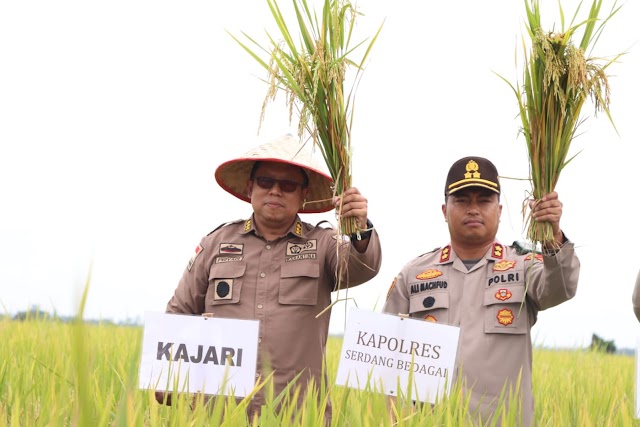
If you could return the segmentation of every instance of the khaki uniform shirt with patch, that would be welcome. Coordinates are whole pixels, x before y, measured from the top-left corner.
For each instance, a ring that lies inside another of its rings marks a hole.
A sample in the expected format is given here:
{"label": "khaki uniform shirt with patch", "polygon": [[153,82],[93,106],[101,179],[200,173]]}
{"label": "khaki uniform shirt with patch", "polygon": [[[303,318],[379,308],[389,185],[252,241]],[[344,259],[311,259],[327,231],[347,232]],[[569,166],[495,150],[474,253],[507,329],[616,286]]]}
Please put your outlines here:
{"label": "khaki uniform shirt with patch", "polygon": [[496,402],[506,382],[514,388],[521,370],[522,424],[533,425],[534,407],[531,378],[532,368],[531,328],[536,321],[538,311],[552,307],[572,298],[576,293],[579,271],[579,261],[574,252],[573,244],[567,241],[554,256],[528,254],[519,255],[514,247],[503,245],[496,241],[483,259],[469,270],[449,246],[423,255],[406,264],[392,284],[383,311],[391,314],[406,313],[413,317],[461,327],[456,364],[456,376],[462,375],[465,387],[471,390],[470,410],[480,412],[486,422],[496,410]]}
{"label": "khaki uniform shirt with patch", "polygon": [[637,278],[633,294],[632,301],[633,299],[633,304],[634,312],[638,320],[640,321],[640,273],[639,271]]}
{"label": "khaki uniform shirt with patch", "polygon": [[[375,277],[381,265],[381,248],[377,233],[373,230],[366,253],[359,253],[348,241],[341,241],[339,255],[336,249],[336,230],[303,223],[298,217],[286,236],[270,242],[258,235],[252,220],[240,221],[221,227],[203,238],[187,268],[172,298],[167,305],[167,312],[196,314],[211,313],[216,317],[260,320],[257,375],[266,379],[269,365],[274,371],[275,397],[298,373],[303,372],[297,382],[304,390],[309,379],[313,378],[317,386],[321,383],[323,358],[328,333],[330,310],[318,318],[315,317],[331,303],[331,292],[337,289],[336,273],[340,256],[346,260],[341,280],[340,287],[351,286],[359,285]],[[250,414],[259,409],[264,402],[264,393],[259,393],[251,403]]]}

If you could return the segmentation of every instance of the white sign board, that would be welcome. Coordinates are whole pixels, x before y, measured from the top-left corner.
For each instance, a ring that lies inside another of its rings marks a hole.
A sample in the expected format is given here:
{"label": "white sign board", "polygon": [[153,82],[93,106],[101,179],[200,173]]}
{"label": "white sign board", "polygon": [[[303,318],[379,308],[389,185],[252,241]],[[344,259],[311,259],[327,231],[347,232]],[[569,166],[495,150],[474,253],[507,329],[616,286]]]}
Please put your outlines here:
{"label": "white sign board", "polygon": [[455,363],[459,334],[459,327],[439,324],[417,319],[405,318],[387,314],[382,314],[353,308],[349,313],[337,375],[336,384],[355,388],[376,390],[396,397],[399,385],[403,393],[408,392],[410,373],[413,379],[412,396],[421,401],[435,403],[436,399],[449,392]]}
{"label": "white sign board", "polygon": [[[146,312],[145,315],[141,363],[139,371],[139,387],[143,389],[151,388],[160,391],[176,391],[244,397],[254,388],[255,382],[259,322],[255,320],[243,320],[162,313]],[[173,386],[177,380],[177,389]]]}

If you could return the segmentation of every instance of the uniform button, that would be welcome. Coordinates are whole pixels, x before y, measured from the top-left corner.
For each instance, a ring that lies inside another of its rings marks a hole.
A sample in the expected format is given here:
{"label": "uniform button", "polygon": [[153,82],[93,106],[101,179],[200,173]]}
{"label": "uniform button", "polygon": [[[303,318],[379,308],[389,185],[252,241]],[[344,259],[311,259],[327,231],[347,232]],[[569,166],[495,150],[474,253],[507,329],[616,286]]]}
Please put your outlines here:
{"label": "uniform button", "polygon": [[263,305],[261,304],[259,304],[257,305],[258,309],[262,309],[263,307]]}
{"label": "uniform button", "polygon": [[266,245],[266,249],[271,249],[271,245]]}
{"label": "uniform button", "polygon": [[435,302],[435,298],[430,296],[430,297],[425,298],[423,301],[423,305],[425,308],[429,308],[433,306]]}
{"label": "uniform button", "polygon": [[261,274],[260,272],[260,277],[262,278],[266,277],[266,275],[263,271]]}
{"label": "uniform button", "polygon": [[261,343],[262,339],[263,338],[259,338],[258,341],[258,343]]}

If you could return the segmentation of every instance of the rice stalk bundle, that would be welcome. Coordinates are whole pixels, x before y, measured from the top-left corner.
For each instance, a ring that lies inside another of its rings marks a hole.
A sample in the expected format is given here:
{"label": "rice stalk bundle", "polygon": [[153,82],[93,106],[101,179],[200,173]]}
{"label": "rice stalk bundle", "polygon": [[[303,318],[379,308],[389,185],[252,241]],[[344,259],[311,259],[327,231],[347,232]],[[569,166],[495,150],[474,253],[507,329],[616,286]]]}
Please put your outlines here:
{"label": "rice stalk bundle", "polygon": [[[621,9],[614,4],[608,16],[603,19],[599,18],[602,0],[593,0],[587,19],[575,24],[582,2],[578,5],[568,29],[564,29],[564,12],[560,4],[561,32],[546,31],[542,28],[539,0],[525,0],[527,16],[527,30],[531,43],[529,52],[523,39],[525,66],[523,73],[523,83],[510,84],[517,98],[522,126],[521,131],[525,138],[528,151],[533,200],[537,200],[554,191],[562,170],[575,156],[567,159],[569,149],[578,128],[584,121],[580,114],[586,100],[590,97],[595,107],[595,115],[603,110],[613,125],[613,121],[609,110],[610,90],[606,69],[623,54],[608,59],[589,56],[606,24]],[[557,247],[550,222],[540,223],[534,220],[530,212],[525,221],[527,237],[536,248],[539,242],[546,246]],[[579,28],[583,30],[582,39],[577,47],[573,41]]]}
{"label": "rice stalk bundle", "polygon": [[[353,47],[350,44],[357,13],[355,5],[343,0],[324,0],[321,17],[309,8],[308,0],[293,0],[299,34],[292,33],[276,0],[266,0],[279,29],[281,37],[275,38],[268,34],[269,46],[264,48],[244,32],[243,36],[268,56],[267,61],[239,39],[231,35],[268,73],[269,88],[263,104],[260,123],[263,121],[267,104],[274,100],[278,91],[284,91],[291,120],[295,109],[299,117],[298,132],[301,140],[306,133],[312,139],[314,146],[319,147],[330,174],[334,181],[334,194],[340,194],[352,186],[351,165],[351,132],[355,91],[363,70],[363,66],[382,28],[381,26],[366,46],[367,38]],[[360,234],[354,216],[343,222],[338,215],[339,230],[343,235]],[[348,94],[343,90],[347,69],[355,68],[354,84]],[[361,59],[355,62],[350,57],[357,48],[366,48]]]}

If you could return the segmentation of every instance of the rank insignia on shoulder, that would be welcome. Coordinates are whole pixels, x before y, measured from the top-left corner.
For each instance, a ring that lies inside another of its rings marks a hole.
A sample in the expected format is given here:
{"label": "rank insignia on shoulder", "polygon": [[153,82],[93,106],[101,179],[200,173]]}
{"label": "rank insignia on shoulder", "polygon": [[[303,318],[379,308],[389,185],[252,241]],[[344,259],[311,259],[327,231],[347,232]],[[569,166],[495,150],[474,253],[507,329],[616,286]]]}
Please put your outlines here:
{"label": "rank insignia on shoulder", "polygon": [[252,226],[252,221],[253,220],[249,219],[245,221],[244,232],[247,232],[251,230]]}
{"label": "rank insignia on shoulder", "polygon": [[428,269],[421,273],[416,276],[416,279],[421,280],[426,280],[436,278],[444,274],[440,271],[436,269]]}
{"label": "rank insignia on shoulder", "polygon": [[203,250],[204,249],[202,245],[200,244],[196,247],[195,252],[195,253],[189,261],[188,263],[187,270],[190,271],[195,261],[198,256]]}
{"label": "rank insignia on shoulder", "polygon": [[440,250],[440,247],[437,247],[430,251],[422,254],[417,257],[420,257],[430,254],[434,253],[439,250]]}
{"label": "rank insignia on shoulder", "polygon": [[296,221],[294,231],[295,234],[300,236],[301,234],[302,236],[302,224],[300,221]]}
{"label": "rank insignia on shoulder", "polygon": [[212,234],[221,228],[234,223],[242,222],[244,220],[235,220],[237,221],[227,222],[220,225],[206,235],[208,236]]}
{"label": "rank insignia on shoulder", "polygon": [[492,253],[493,258],[502,259],[503,255],[504,249],[502,245],[498,243],[494,243]]}
{"label": "rank insignia on shoulder", "polygon": [[449,245],[445,247],[441,250],[440,262],[442,263],[445,262],[449,260],[451,255],[450,254],[451,247]]}
{"label": "rank insignia on shoulder", "polygon": [[514,317],[513,312],[509,309],[503,309],[499,310],[496,317],[498,321],[501,325],[507,326],[513,323]]}
{"label": "rank insignia on shoulder", "polygon": [[511,261],[503,260],[494,264],[493,269],[493,271],[506,271],[515,267],[516,263],[516,261]]}

